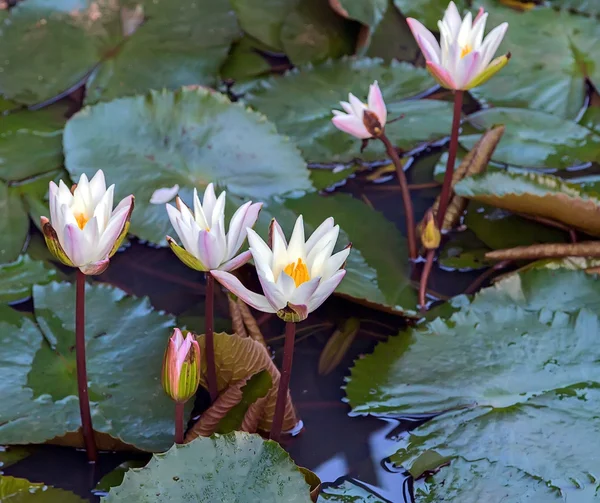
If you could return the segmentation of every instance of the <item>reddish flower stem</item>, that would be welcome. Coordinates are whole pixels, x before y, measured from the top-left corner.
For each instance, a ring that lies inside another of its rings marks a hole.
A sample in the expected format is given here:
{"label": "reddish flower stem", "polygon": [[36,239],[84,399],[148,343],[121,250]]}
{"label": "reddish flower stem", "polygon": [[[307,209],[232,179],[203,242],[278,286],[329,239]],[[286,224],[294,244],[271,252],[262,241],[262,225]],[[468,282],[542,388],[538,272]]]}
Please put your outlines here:
{"label": "reddish flower stem", "polygon": [[437,216],[438,229],[442,229],[445,215],[449,202],[452,190],[452,181],[458,145],[458,140],[464,91],[460,90],[456,90],[454,96],[454,108],[452,125],[447,164],[442,189]]}
{"label": "reddish flower stem", "polygon": [[214,278],[208,271],[206,275],[205,318],[205,345],[207,368],[207,385],[212,403],[217,399],[218,395],[217,379],[215,362],[214,343]]}
{"label": "reddish flower stem", "polygon": [[75,329],[76,363],[79,402],[83,436],[87,455],[89,462],[94,463],[97,461],[97,449],[95,441],[88,395],[88,383],[86,366],[85,325],[85,275],[78,268],[76,281]]}
{"label": "reddish flower stem", "polygon": [[416,259],[418,254],[415,232],[415,223],[414,214],[411,197],[407,181],[401,161],[395,148],[383,132],[379,137],[385,146],[387,154],[392,161],[396,169],[398,180],[400,186],[404,209],[407,229],[407,236],[409,251],[409,255],[412,260]]}
{"label": "reddish flower stem", "polygon": [[179,444],[183,444],[184,440],[184,413],[185,403],[175,402],[175,443]]}
{"label": "reddish flower stem", "polygon": [[274,416],[270,435],[270,439],[279,442],[280,440],[287,399],[292,368],[296,328],[294,322],[286,322],[283,362],[279,385]]}
{"label": "reddish flower stem", "polygon": [[420,280],[419,295],[419,305],[421,306],[421,310],[426,310],[426,292],[428,280],[431,271],[436,250],[428,250],[426,257],[426,262],[422,272]]}

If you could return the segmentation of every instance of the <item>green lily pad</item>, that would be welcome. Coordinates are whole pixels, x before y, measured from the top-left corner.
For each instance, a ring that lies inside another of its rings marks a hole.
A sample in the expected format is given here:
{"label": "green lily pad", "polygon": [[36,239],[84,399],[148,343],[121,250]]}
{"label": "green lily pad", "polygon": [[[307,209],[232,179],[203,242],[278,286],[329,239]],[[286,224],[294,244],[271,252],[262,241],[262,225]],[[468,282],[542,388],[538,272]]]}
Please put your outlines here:
{"label": "green lily pad", "polygon": [[[105,435],[98,439],[103,448],[122,448],[124,443],[149,452],[164,450],[172,443],[174,406],[162,389],[160,378],[163,354],[175,318],[153,310],[148,300],[129,297],[121,290],[105,285],[95,284],[86,288],[86,345],[89,392],[94,430]],[[66,283],[33,286],[34,319],[0,305],[0,333],[4,364],[0,369],[0,391],[3,398],[0,404],[0,444],[18,444],[41,443],[57,437],[65,437],[64,443],[80,445],[82,440],[76,433],[81,425],[77,394],[74,343],[74,285]]]}
{"label": "green lily pad", "polygon": [[563,223],[571,227],[595,236],[600,236],[600,194],[592,189],[563,181],[557,177],[549,175],[540,175],[533,173],[513,173],[497,171],[466,178],[457,183],[454,188],[457,195],[511,211],[544,217]]}
{"label": "green lily pad", "polygon": [[386,157],[384,148],[380,142],[373,140],[364,152],[360,153],[361,142],[350,135],[336,129],[331,122],[333,109],[340,108],[339,101],[348,99],[348,91],[355,94],[364,101],[374,79],[378,81],[388,108],[388,118],[392,119],[404,114],[404,118],[386,126],[386,133],[394,144],[403,148],[409,148],[421,141],[447,136],[451,125],[451,104],[433,100],[401,100],[424,91],[435,83],[426,71],[405,63],[394,63],[385,67],[379,59],[346,59],[331,61],[318,66],[290,72],[282,77],[274,77],[263,82],[261,86],[253,89],[246,99],[249,104],[269,117],[283,134],[287,134],[295,140],[307,159],[312,162],[331,162],[348,161],[354,158],[379,159]]}
{"label": "green lily pad", "polygon": [[0,476],[0,500],[18,503],[83,503],[87,501],[81,498],[72,492],[56,488],[39,483],[34,483],[25,479],[8,476]]}
{"label": "green lily pad", "polygon": [[302,65],[310,63],[318,63],[331,58],[336,58],[354,53],[355,39],[358,27],[335,13],[327,1],[316,0],[301,0],[296,3],[295,8],[288,13],[281,27],[280,37],[284,52],[295,65]]}
{"label": "green lily pad", "polygon": [[425,487],[418,487],[415,491],[415,503],[447,503],[451,502],[472,503],[479,503],[483,501],[495,501],[498,497],[508,502],[527,501],[527,503],[549,503],[555,501],[564,501],[560,496],[555,488],[548,487],[545,483],[523,471],[496,463],[491,463],[485,459],[468,462],[461,458],[454,459],[449,468],[445,468],[426,480]]}
{"label": "green lily pad", "polygon": [[453,270],[461,270],[461,271],[482,269],[494,264],[494,262],[486,260],[485,255],[490,249],[470,230],[458,232],[453,232],[441,247],[440,254],[438,260],[441,267]]}
{"label": "green lily pad", "polygon": [[28,457],[32,453],[32,449],[27,447],[16,446],[4,447],[0,446],[0,472],[4,469],[11,465],[16,463]]}
{"label": "green lily pad", "polygon": [[[355,363],[346,391],[354,413],[408,416],[440,415],[410,432],[392,460],[408,469],[415,478],[421,476],[424,469],[435,469],[449,460],[451,464],[459,457],[469,460],[483,460],[523,472],[530,477],[517,476],[506,482],[510,495],[520,488],[524,494],[535,485],[532,477],[543,483],[534,490],[535,494],[554,494],[547,501],[593,502],[600,485],[593,468],[600,463],[600,425],[596,419],[600,402],[600,368],[597,364],[600,352],[597,342],[600,332],[600,281],[581,271],[559,270],[531,270],[508,278],[476,295],[472,300],[462,296],[450,302],[461,308],[447,319],[438,318],[378,345],[373,354]],[[424,456],[431,461],[435,452],[438,466],[421,462]],[[459,501],[477,502],[476,496]]]}
{"label": "green lily pad", "polygon": [[496,124],[505,124],[506,130],[492,157],[493,161],[519,167],[564,169],[600,160],[600,136],[578,124],[546,113],[516,108],[490,108],[468,116],[468,122],[479,131],[475,134],[463,134],[460,138],[460,143],[469,151],[479,139],[481,133]]}
{"label": "green lily pad", "polygon": [[332,485],[323,488],[319,496],[318,503],[331,502],[352,503],[350,502],[373,503],[388,503],[386,500],[376,495],[368,489],[351,480],[345,480],[341,483],[336,485]]}
{"label": "green lily pad", "polygon": [[57,270],[48,263],[38,260],[34,260],[28,255],[22,255],[14,262],[0,265],[0,303],[7,303],[15,302],[29,298],[32,294],[32,287],[37,284],[46,284],[58,278]]}
{"label": "green lily pad", "polygon": [[24,248],[29,230],[29,218],[20,198],[19,193],[13,187],[9,187],[6,183],[0,181],[0,208],[4,208],[0,213],[0,235],[3,236],[0,246],[0,264],[15,261]]}
{"label": "green lily pad", "polygon": [[339,0],[338,5],[339,3],[338,9],[343,12],[344,17],[358,21],[363,24],[373,28],[376,27],[383,18],[388,6],[388,0]]}
{"label": "green lily pad", "polygon": [[249,82],[250,86],[254,78],[271,72],[271,66],[267,59],[258,51],[268,49],[259,41],[247,35],[238,40],[233,46],[227,59],[221,69],[221,76],[225,79],[233,79],[236,83],[235,91],[240,93],[239,88],[240,82]]}
{"label": "green lily pad", "polygon": [[[55,2],[44,0],[32,0],[14,7],[0,32],[0,60],[3,64],[0,80],[0,93],[21,103],[31,104],[43,101],[60,94],[86,80],[91,71],[95,69],[88,83],[87,101],[105,100],[154,88],[174,88],[188,84],[214,84],[221,64],[225,59],[232,41],[239,36],[239,28],[229,3],[200,0],[191,3],[186,0],[147,0],[103,2],[88,0],[59,0]],[[129,17],[130,21],[137,5],[141,10],[134,25],[123,20]]]}
{"label": "green lily pad", "polygon": [[568,234],[564,231],[535,222],[513,214],[505,210],[472,200],[468,206],[464,223],[486,246],[492,249],[502,249],[544,243],[559,243],[568,241]]}
{"label": "green lily pad", "polygon": [[510,52],[512,57],[508,65],[485,84],[473,90],[474,95],[496,106],[509,106],[535,109],[567,118],[574,118],[583,106],[586,93],[585,78],[589,78],[596,86],[600,83],[600,56],[596,48],[600,40],[600,26],[595,18],[589,18],[574,14],[566,10],[558,11],[550,7],[538,7],[527,12],[521,12],[505,7],[494,1],[484,1],[484,5],[489,12],[488,26],[495,26],[508,21],[509,29],[498,51],[499,54]]}
{"label": "green lily pad", "polygon": [[345,194],[337,193],[326,197],[315,194],[308,194],[302,198],[286,200],[284,206],[269,206],[263,210],[257,229],[265,238],[267,233],[267,225],[271,216],[275,216],[289,237],[295,220],[299,213],[303,215],[307,235],[327,218],[332,216],[341,229],[337,244],[340,249],[351,242],[352,250],[346,262],[347,273],[335,293],[367,305],[399,314],[409,314],[413,312],[417,303],[416,294],[408,277],[409,270],[406,241],[397,228],[381,214],[360,201]]}
{"label": "green lily pad", "polygon": [[[431,30],[438,30],[437,22],[442,19],[448,4],[447,0],[394,0],[395,4],[405,17],[412,17],[417,19]],[[459,0],[454,2],[461,12],[466,7],[467,1],[463,0]]]}
{"label": "green lily pad", "polygon": [[126,472],[133,468],[141,468],[147,465],[147,460],[133,460],[124,462],[108,473],[101,478],[96,485],[93,491],[97,496],[104,496],[110,489],[110,488],[119,486],[123,481]]}
{"label": "green lily pad", "polygon": [[136,501],[140,503],[157,501],[157,496],[166,501],[186,501],[205,502],[226,501],[242,503],[250,502],[279,503],[283,501],[292,503],[310,503],[309,487],[306,483],[302,474],[294,464],[287,453],[276,442],[263,440],[260,436],[239,432],[224,435],[218,435],[208,438],[199,438],[188,444],[175,445],[164,454],[156,454],[145,468],[131,470],[126,473],[123,483],[118,487],[111,489],[104,502]]}
{"label": "green lily pad", "polygon": [[0,179],[10,181],[23,180],[61,167],[63,162],[62,147],[62,133],[66,120],[66,115],[68,104],[61,102],[39,111],[19,110],[6,115],[0,115]]}
{"label": "green lily pad", "polygon": [[70,120],[65,129],[64,144],[67,169],[75,180],[83,173],[92,173],[102,168],[109,183],[116,183],[115,198],[123,198],[132,192],[136,197],[136,209],[132,216],[130,233],[154,243],[165,244],[165,235],[173,233],[164,205],[152,205],[149,200],[156,189],[180,184],[180,196],[189,203],[193,188],[202,189],[211,181],[227,189],[230,194],[258,201],[292,192],[299,193],[312,189],[307,168],[297,149],[288,139],[277,134],[274,127],[263,116],[247,110],[239,104],[232,103],[222,95],[202,89],[189,90],[183,89],[176,92],[152,92],[145,96],[126,98],[85,108]]}

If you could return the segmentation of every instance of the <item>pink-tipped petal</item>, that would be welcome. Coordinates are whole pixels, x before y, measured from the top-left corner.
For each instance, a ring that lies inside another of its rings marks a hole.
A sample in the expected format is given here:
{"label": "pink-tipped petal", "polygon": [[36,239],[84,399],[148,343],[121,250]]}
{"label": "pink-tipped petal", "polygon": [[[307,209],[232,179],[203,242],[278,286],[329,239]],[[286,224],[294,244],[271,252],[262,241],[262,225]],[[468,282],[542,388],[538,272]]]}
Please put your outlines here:
{"label": "pink-tipped petal", "polygon": [[238,278],[227,272],[213,270],[215,271],[211,271],[212,276],[224,287],[232,293],[241,299],[250,306],[260,311],[270,313],[274,313],[277,311],[268,302],[265,296],[256,293],[249,290],[240,282]]}
{"label": "pink-tipped petal", "polygon": [[466,87],[479,72],[481,68],[480,65],[481,55],[477,52],[471,52],[461,59],[456,76],[456,83],[459,89],[466,90]]}
{"label": "pink-tipped petal", "polygon": [[109,264],[109,258],[105,258],[105,259],[92,263],[84,265],[79,267],[80,270],[83,274],[92,276],[94,275],[98,275],[104,272],[107,268]]}
{"label": "pink-tipped petal", "polygon": [[342,131],[351,135],[359,139],[366,139],[371,137],[371,135],[367,130],[363,122],[356,117],[348,115],[344,116],[343,115],[339,115],[332,118],[333,125]]}
{"label": "pink-tipped petal", "polygon": [[222,255],[221,256],[217,237],[211,232],[203,230],[199,234],[197,244],[198,242],[198,252],[200,260],[207,266],[209,270],[217,269],[221,263]]}
{"label": "pink-tipped petal", "polygon": [[251,251],[249,250],[244,252],[233,258],[221,265],[220,265],[218,269],[224,271],[232,271],[237,269],[248,262],[252,257]]}
{"label": "pink-tipped petal", "polygon": [[325,300],[333,293],[344,277],[347,272],[343,269],[337,272],[330,278],[320,283],[309,302],[309,312],[312,312],[322,305]]}
{"label": "pink-tipped petal", "polygon": [[483,7],[480,7],[476,16],[474,20],[474,24],[479,20],[480,20],[485,13],[485,11]]}
{"label": "pink-tipped petal", "polygon": [[505,35],[508,28],[508,23],[505,22],[493,29],[485,38],[479,50],[481,54],[481,63],[484,68],[492,61]]}
{"label": "pink-tipped petal", "polygon": [[69,223],[65,228],[65,237],[64,250],[74,265],[78,267],[86,264],[86,243],[81,229],[77,226]]}
{"label": "pink-tipped petal", "polygon": [[[427,52],[433,53],[431,58],[426,58],[438,63],[440,62],[441,52],[440,44],[432,33],[419,21],[413,18],[407,18],[407,22],[416,41],[424,54]],[[424,51],[423,42],[427,42],[427,47]],[[435,58],[432,56],[435,55]]]}
{"label": "pink-tipped petal", "polygon": [[[285,307],[289,298],[285,296],[276,283],[272,281],[264,274],[261,271],[257,270],[257,274],[264,294],[267,300],[272,307],[276,311]],[[282,272],[279,276],[286,274]]]}
{"label": "pink-tipped petal", "polygon": [[420,35],[417,35],[416,40],[421,50],[426,61],[430,61],[440,65],[441,53],[436,53],[436,52],[427,41],[423,39]]}
{"label": "pink-tipped petal", "polygon": [[368,97],[368,106],[370,110],[374,112],[377,116],[382,127],[385,126],[387,118],[387,111],[385,103],[380,89],[377,80],[370,87]]}
{"label": "pink-tipped petal", "polygon": [[456,85],[449,73],[443,68],[441,66],[431,62],[426,63],[428,69],[432,75],[441,86],[446,88],[456,90]]}

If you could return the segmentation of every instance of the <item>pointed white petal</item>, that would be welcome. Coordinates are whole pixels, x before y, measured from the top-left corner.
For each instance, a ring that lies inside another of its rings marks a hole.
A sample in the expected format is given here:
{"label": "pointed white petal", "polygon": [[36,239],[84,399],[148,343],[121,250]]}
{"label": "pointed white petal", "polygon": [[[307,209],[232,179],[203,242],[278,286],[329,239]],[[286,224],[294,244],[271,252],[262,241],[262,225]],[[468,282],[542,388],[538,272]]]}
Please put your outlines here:
{"label": "pointed white petal", "polygon": [[235,257],[219,266],[217,270],[228,271],[232,271],[240,267],[248,262],[252,257],[251,250],[246,250],[248,251],[243,252]]}
{"label": "pointed white petal", "polygon": [[218,197],[216,201],[215,205],[212,210],[212,213],[210,217],[207,215],[208,220],[211,226],[211,227],[217,224],[217,222],[222,221],[224,224],[224,217],[226,198],[226,193],[224,190]]}
{"label": "pointed white petal", "polygon": [[448,26],[450,33],[453,37],[457,36],[461,26],[461,17],[455,4],[452,0],[448,6],[446,10],[443,18],[443,22]]}
{"label": "pointed white petal", "polygon": [[272,281],[264,275],[259,271],[257,271],[257,274],[262,287],[264,293],[270,305],[277,311],[286,307],[289,299],[285,296],[276,283]]}
{"label": "pointed white petal", "polygon": [[325,265],[322,271],[322,277],[324,281],[328,279],[339,270],[347,259],[351,250],[350,246],[346,248],[337,253],[333,255],[327,260]]}
{"label": "pointed white petal", "polygon": [[494,57],[501,43],[508,28],[508,23],[502,23],[502,24],[493,29],[485,38],[479,50],[481,54],[481,64],[484,69],[489,64]]}
{"label": "pointed white petal", "polygon": [[[426,58],[436,58],[431,60],[439,63],[441,56],[441,50],[440,45],[434,35],[422,23],[415,19],[411,18],[407,18],[407,22],[415,39],[420,47]],[[428,48],[424,49],[424,44],[426,44]],[[429,53],[429,55],[425,53]]]}
{"label": "pointed white petal", "polygon": [[382,127],[385,126],[387,119],[387,111],[385,103],[380,89],[377,80],[370,87],[368,97],[368,106],[370,110],[374,112],[377,116],[379,120]]}
{"label": "pointed white petal", "polygon": [[344,270],[340,270],[327,280],[321,282],[311,298],[309,300],[308,306],[309,312],[312,312],[322,305],[322,304],[335,290],[347,272]]}
{"label": "pointed white petal", "polygon": [[291,301],[293,294],[296,289],[294,279],[285,272],[281,272],[278,278],[276,283],[278,291],[282,293],[283,296],[286,300],[286,304]]}
{"label": "pointed white petal", "polygon": [[365,104],[360,101],[357,97],[350,93],[349,96],[349,102],[352,108],[354,115],[362,120],[363,113],[366,108]]}
{"label": "pointed white petal", "polygon": [[477,17],[473,25],[472,31],[470,37],[470,44],[473,50],[478,50],[481,45],[483,38],[485,30],[485,26],[487,21],[488,13],[484,13]]}
{"label": "pointed white petal", "polygon": [[303,220],[303,216],[301,215],[297,218],[288,246],[287,253],[288,257],[291,261],[295,261],[299,258],[306,262],[305,242],[305,237]]}
{"label": "pointed white petal", "polygon": [[100,259],[108,255],[112,249],[117,239],[120,235],[126,222],[129,212],[129,208],[125,207],[111,217],[106,227],[99,237],[98,250],[97,252]]}
{"label": "pointed white petal", "polygon": [[317,277],[302,284],[295,289],[290,300],[291,304],[308,305],[310,299],[313,295],[321,282],[321,278]]}
{"label": "pointed white petal", "polygon": [[216,204],[216,196],[213,183],[209,183],[206,188],[204,194],[202,202],[202,206],[207,223],[210,225],[212,218],[213,211]]}
{"label": "pointed white petal", "polygon": [[262,270],[271,270],[273,259],[273,254],[271,250],[264,241],[253,229],[247,228],[248,240],[250,248],[256,268]]}
{"label": "pointed white petal", "polygon": [[307,255],[310,251],[334,226],[334,217],[328,217],[324,222],[318,226],[306,242],[305,248]]}
{"label": "pointed white petal", "polygon": [[270,313],[275,313],[279,309],[276,309],[270,305],[265,296],[256,293],[249,290],[233,275],[227,272],[214,270],[210,272],[216,280],[228,290],[244,301],[248,305],[260,311]]}
{"label": "pointed white petal", "polygon": [[180,185],[176,184],[171,187],[165,187],[155,190],[151,196],[150,200],[150,204],[164,204],[169,202],[176,196],[179,191]]}
{"label": "pointed white petal", "polygon": [[352,107],[349,103],[345,101],[341,101],[340,103],[342,107],[347,114],[353,115],[354,113],[354,111]]}
{"label": "pointed white petal", "polygon": [[465,16],[462,22],[460,29],[456,38],[458,44],[462,47],[466,46],[470,40],[470,36],[472,27],[472,15],[469,11]]}
{"label": "pointed white petal", "polygon": [[63,246],[64,251],[76,267],[81,266],[89,262],[88,257],[89,255],[86,241],[80,228],[77,225],[69,224],[65,228],[65,242]]}
{"label": "pointed white petal", "polygon": [[221,259],[222,255],[220,253],[218,241],[217,237],[211,232],[204,230],[200,230],[197,241],[198,253],[198,257],[203,264],[210,270],[217,269],[221,263]]}
{"label": "pointed white petal", "polygon": [[332,118],[332,122],[335,127],[359,139],[366,139],[372,136],[366,128],[362,120],[353,115],[338,115]]}
{"label": "pointed white petal", "polygon": [[93,202],[93,206],[97,205],[104,195],[107,189],[106,188],[105,176],[102,170],[98,170],[89,182],[89,187],[91,198]]}

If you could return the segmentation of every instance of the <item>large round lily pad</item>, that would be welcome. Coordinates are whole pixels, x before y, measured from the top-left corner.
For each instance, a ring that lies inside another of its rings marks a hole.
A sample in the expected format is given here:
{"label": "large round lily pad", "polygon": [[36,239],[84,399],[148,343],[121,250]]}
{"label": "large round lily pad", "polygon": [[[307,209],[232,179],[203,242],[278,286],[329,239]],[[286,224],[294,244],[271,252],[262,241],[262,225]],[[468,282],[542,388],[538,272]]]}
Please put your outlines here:
{"label": "large round lily pad", "polygon": [[274,127],[264,117],[230,101],[222,95],[202,89],[183,89],[176,92],[152,92],[145,96],[126,98],[85,108],[69,121],[65,129],[64,144],[67,169],[76,180],[82,173],[91,173],[103,168],[109,183],[116,183],[115,197],[120,198],[132,193],[136,196],[136,209],[133,214],[130,232],[153,243],[164,243],[165,235],[173,232],[164,205],[149,204],[155,189],[179,185],[182,197],[190,204],[193,187],[201,190],[210,182],[214,182],[231,193],[247,199],[259,201],[291,192],[300,193],[312,189],[308,170],[296,147],[286,138],[277,134]]}
{"label": "large round lily pad", "polygon": [[475,134],[463,134],[459,140],[465,148],[470,150],[479,139],[482,132],[498,124],[506,125],[505,132],[492,156],[493,161],[520,167],[539,168],[564,169],[600,160],[600,135],[581,125],[544,112],[515,108],[490,108],[468,116],[468,123],[478,130]]}
{"label": "large round lily pad", "polygon": [[30,0],[13,9],[0,30],[0,93],[24,104],[37,103],[60,94],[85,81],[93,69],[93,75],[88,84],[88,101],[111,98],[155,88],[172,88],[187,84],[213,84],[232,42],[240,34],[235,17],[228,1],[199,0],[192,2],[185,0],[59,0],[50,2],[46,0]]}
{"label": "large round lily pad", "polygon": [[[164,393],[160,383],[160,373],[165,346],[175,320],[170,316],[154,311],[147,300],[129,297],[121,290],[105,285],[97,284],[86,288],[86,344],[90,398],[94,430],[107,435],[98,437],[103,448],[123,447],[123,442],[148,451],[162,451],[172,444],[174,405]],[[34,317],[4,307],[0,308],[0,333],[3,363],[0,367],[0,444],[18,444],[39,443],[67,435],[62,442],[81,446],[81,437],[75,434],[80,426],[74,344],[74,286],[65,282],[33,287]]]}
{"label": "large round lily pad", "polygon": [[57,279],[58,274],[56,269],[51,264],[38,260],[34,260],[28,255],[20,255],[17,260],[11,263],[0,265],[0,302],[6,303],[15,302],[26,299],[32,295],[32,287],[37,284],[45,284]]}
{"label": "large round lily pad", "polygon": [[361,155],[360,151],[361,141],[336,129],[331,122],[333,109],[341,109],[339,102],[348,99],[349,91],[365,102],[370,85],[374,80],[378,81],[388,108],[388,119],[392,120],[404,114],[403,118],[386,126],[386,132],[393,144],[403,148],[409,148],[420,142],[448,135],[451,124],[452,104],[433,100],[403,100],[419,94],[436,84],[426,70],[404,63],[392,63],[390,67],[375,59],[345,59],[329,62],[318,66],[290,72],[282,77],[274,77],[263,82],[246,97],[249,104],[269,117],[277,126],[279,130],[293,138],[302,150],[309,162],[326,162],[349,161],[356,157],[371,159],[385,158],[385,150],[380,141],[373,141]]}
{"label": "large round lily pad", "polygon": [[302,474],[294,464],[287,453],[276,442],[263,440],[260,436],[240,432],[218,435],[208,438],[201,437],[186,445],[174,445],[167,453],[155,455],[145,468],[132,469],[127,472],[121,485],[112,489],[102,501],[111,502],[135,501],[141,503],[161,501],[193,501],[199,503],[212,503],[218,501],[225,501],[233,503],[278,503],[282,502],[297,503],[310,503],[309,487],[306,483]]}
{"label": "large round lily pad", "polygon": [[[494,476],[475,481],[464,475],[464,468],[452,466],[459,457],[471,463],[481,459],[496,464],[498,469],[518,470],[514,477],[503,479],[508,494],[522,493],[548,496],[544,501],[593,502],[600,488],[596,467],[600,465],[600,425],[596,419],[600,403],[600,368],[597,363],[600,356],[600,281],[581,271],[537,269],[511,276],[469,300],[463,296],[453,300],[451,305],[459,310],[446,319],[438,318],[378,345],[373,354],[356,363],[347,387],[347,397],[355,413],[406,416],[441,415],[410,432],[392,459],[406,468],[416,477],[450,462],[450,474],[441,469],[438,479],[454,478],[454,489],[461,475],[468,487],[460,487],[461,501],[474,503],[494,486]],[[479,489],[469,496],[467,490],[476,485]]]}

